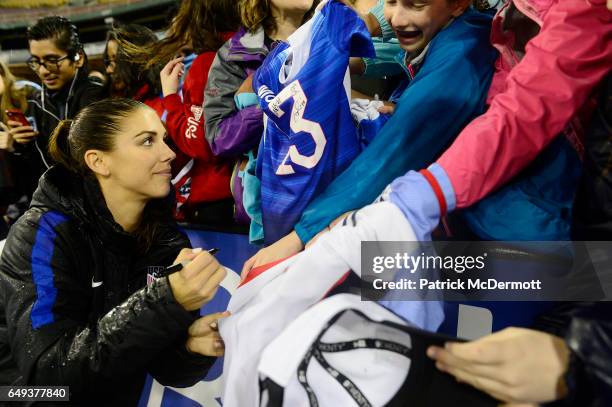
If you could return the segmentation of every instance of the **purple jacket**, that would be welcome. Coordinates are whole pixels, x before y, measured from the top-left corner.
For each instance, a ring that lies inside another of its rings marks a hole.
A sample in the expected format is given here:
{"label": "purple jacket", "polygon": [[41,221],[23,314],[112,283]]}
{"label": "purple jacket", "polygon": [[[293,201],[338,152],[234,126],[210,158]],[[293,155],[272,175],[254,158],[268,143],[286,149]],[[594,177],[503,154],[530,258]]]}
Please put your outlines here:
{"label": "purple jacket", "polygon": [[234,157],[240,155],[257,146],[263,133],[263,114],[258,104],[239,110],[235,104],[234,97],[235,93],[249,75],[253,74],[262,63],[269,51],[264,42],[265,35],[262,27],[252,34],[242,28],[219,49],[212,65],[205,90],[205,101],[204,108],[206,133],[206,138],[214,155],[226,157]]}

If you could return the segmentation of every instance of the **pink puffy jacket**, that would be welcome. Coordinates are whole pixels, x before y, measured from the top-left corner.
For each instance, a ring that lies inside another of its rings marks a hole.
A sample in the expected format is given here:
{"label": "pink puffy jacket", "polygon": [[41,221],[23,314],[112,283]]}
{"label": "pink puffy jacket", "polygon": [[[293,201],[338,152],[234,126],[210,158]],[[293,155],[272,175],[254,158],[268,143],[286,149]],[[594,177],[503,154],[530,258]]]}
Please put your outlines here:
{"label": "pink puffy jacket", "polygon": [[511,47],[513,38],[502,30],[502,21],[508,5],[499,11],[493,23],[491,41],[501,52],[496,64],[496,71],[488,97],[490,106],[487,112],[470,123],[438,161],[448,176],[455,191],[457,208],[468,207],[505,183],[525,167],[559,134],[563,131],[579,150],[581,127],[580,112],[605,76],[612,68],[612,13],[606,7],[606,0],[513,0],[517,9],[541,26],[540,31],[526,46],[525,56],[519,62]]}

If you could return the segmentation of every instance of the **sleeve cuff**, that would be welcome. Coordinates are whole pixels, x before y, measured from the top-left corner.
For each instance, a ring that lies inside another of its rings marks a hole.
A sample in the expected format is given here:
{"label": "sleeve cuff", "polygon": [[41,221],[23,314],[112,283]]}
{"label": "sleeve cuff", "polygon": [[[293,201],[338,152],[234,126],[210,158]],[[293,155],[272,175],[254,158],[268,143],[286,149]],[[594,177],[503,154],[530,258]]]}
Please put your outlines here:
{"label": "sleeve cuff", "polygon": [[162,105],[164,109],[169,110],[174,110],[178,108],[182,107],[182,103],[183,103],[180,97],[180,96],[176,93],[165,96],[162,100]]}
{"label": "sleeve cuff", "polygon": [[300,239],[303,245],[306,245],[315,235],[310,232],[304,227],[302,227],[299,223],[295,225],[294,230]]}
{"label": "sleeve cuff", "polygon": [[437,226],[440,220],[442,206],[433,186],[429,180],[422,173],[410,170],[407,174],[394,180],[391,184],[391,190],[389,194],[389,201],[399,207],[412,226],[418,241],[426,241],[431,240],[431,233]]}
{"label": "sleeve cuff", "polygon": [[159,283],[163,290],[165,290],[165,306],[169,313],[174,316],[175,322],[188,328],[195,320],[199,318],[199,311],[186,311],[181,304],[179,304],[174,296],[168,277],[166,277],[153,283],[155,284]]}
{"label": "sleeve cuff", "polygon": [[435,163],[428,167],[429,172],[433,175],[442,191],[443,194],[446,201],[447,213],[453,211],[456,207],[456,199],[455,192],[453,188],[450,180],[448,176],[442,167],[439,164]]}
{"label": "sleeve cuff", "polygon": [[194,363],[206,366],[207,365],[211,365],[215,362],[217,358],[213,356],[202,355],[198,353],[192,352],[187,348],[186,344],[182,343],[183,346],[178,346],[176,355],[181,362],[186,363]]}
{"label": "sleeve cuff", "polygon": [[259,101],[256,94],[254,93],[240,93],[242,94],[235,95],[234,100],[236,105],[239,110],[243,110],[244,108],[259,104]]}

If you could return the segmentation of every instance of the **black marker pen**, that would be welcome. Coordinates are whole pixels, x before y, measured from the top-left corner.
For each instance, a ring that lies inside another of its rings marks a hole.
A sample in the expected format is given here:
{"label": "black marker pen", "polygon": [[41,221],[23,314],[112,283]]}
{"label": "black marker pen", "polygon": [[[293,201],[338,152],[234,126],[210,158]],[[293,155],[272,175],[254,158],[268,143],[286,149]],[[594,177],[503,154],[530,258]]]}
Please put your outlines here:
{"label": "black marker pen", "polygon": [[[156,278],[160,278],[169,276],[169,275],[179,271],[183,269],[190,261],[186,260],[173,265],[167,267],[156,275]],[[220,250],[217,248],[213,248],[208,250],[208,253],[212,255],[216,254]]]}

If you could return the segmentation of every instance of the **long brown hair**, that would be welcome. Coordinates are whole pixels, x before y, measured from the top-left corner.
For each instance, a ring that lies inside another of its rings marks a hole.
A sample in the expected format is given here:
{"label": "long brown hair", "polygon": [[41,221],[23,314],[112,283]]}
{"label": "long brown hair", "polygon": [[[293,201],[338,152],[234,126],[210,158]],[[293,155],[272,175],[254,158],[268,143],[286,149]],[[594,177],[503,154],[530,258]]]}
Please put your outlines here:
{"label": "long brown hair", "polygon": [[146,94],[141,96],[141,100],[145,100],[157,96],[161,92],[160,73],[161,67],[157,64],[149,64],[145,63],[150,59],[142,60],[133,56],[142,54],[142,49],[155,46],[158,41],[156,36],[153,31],[144,26],[136,24],[120,24],[115,26],[108,32],[106,45],[103,55],[106,60],[108,59],[108,42],[112,40],[117,42],[118,47],[117,56],[115,63],[115,70],[111,76],[116,78],[124,83],[126,87],[121,96],[126,97],[133,98],[140,89],[146,84],[148,87]]}
{"label": "long brown hair", "polygon": [[[128,120],[139,109],[149,109],[146,105],[133,99],[119,98],[109,98],[91,104],[81,110],[73,120],[62,120],[52,134],[49,143],[49,153],[54,161],[65,168],[84,177],[96,178],[85,162],[85,152],[89,150],[112,151],[115,147],[115,139],[120,132],[123,121]],[[162,224],[169,222],[172,218],[171,206],[163,199],[152,199],[147,203],[138,227],[133,234],[137,239],[140,252],[146,252],[152,245]]]}
{"label": "long brown hair", "polygon": [[[259,27],[263,27],[266,33],[272,32],[276,30],[276,23],[270,11],[270,0],[238,0],[240,7],[240,13],[242,25],[247,29],[252,32],[256,31]],[[311,8],[304,16],[303,23],[309,20],[312,16],[320,0],[314,0]]]}
{"label": "long brown hair", "polygon": [[155,65],[164,64],[170,60],[187,44],[191,46],[196,54],[211,51],[216,52],[225,41],[223,34],[235,31],[239,28],[240,22],[237,0],[183,0],[176,15],[172,20],[163,39],[152,45],[129,50],[130,59],[135,62],[144,64],[147,68]]}
{"label": "long brown hair", "polygon": [[2,122],[6,123],[8,119],[5,112],[8,109],[18,109],[24,113],[27,107],[26,93],[25,89],[18,89],[15,84],[16,79],[4,62],[0,60],[0,75],[4,83],[5,90],[0,97],[0,117]]}

